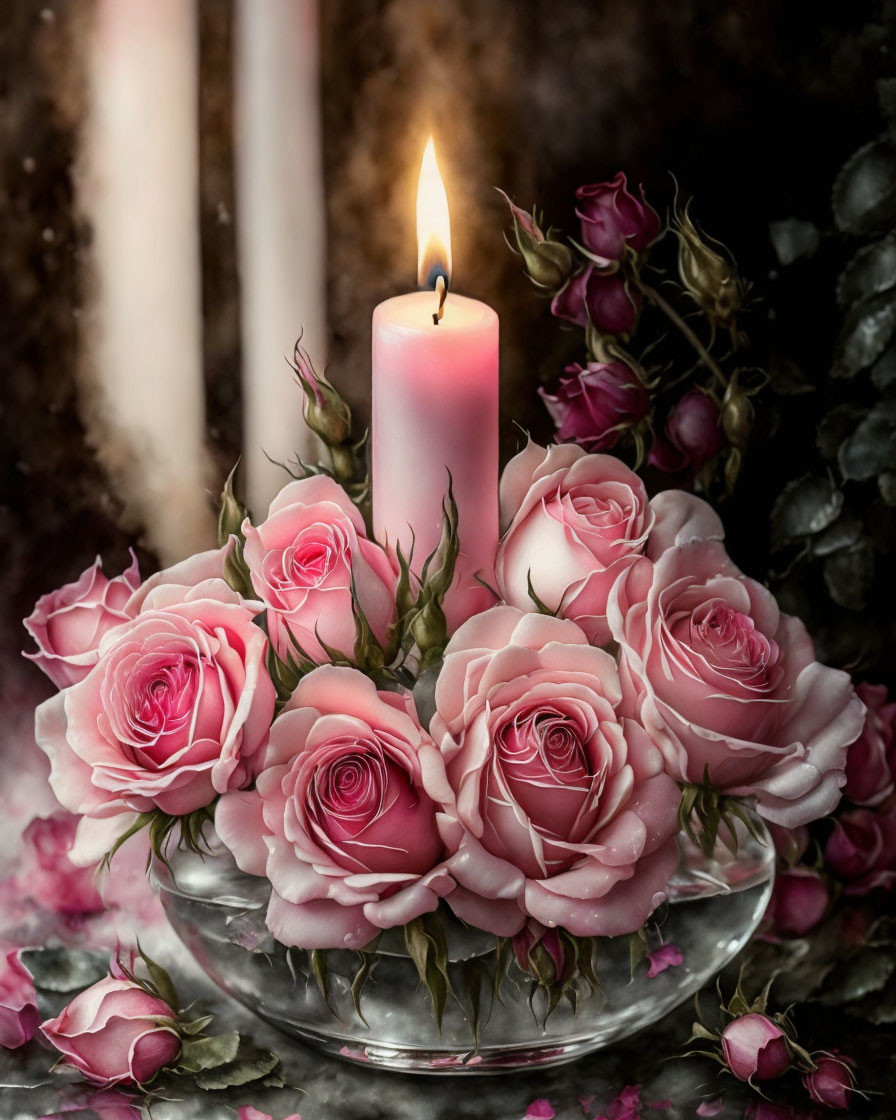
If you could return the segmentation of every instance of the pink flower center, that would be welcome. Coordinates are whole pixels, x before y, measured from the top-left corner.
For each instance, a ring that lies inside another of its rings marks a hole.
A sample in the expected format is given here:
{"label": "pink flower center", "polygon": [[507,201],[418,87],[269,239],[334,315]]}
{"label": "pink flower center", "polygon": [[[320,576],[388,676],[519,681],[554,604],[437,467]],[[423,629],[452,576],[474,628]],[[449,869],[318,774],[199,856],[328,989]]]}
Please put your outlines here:
{"label": "pink flower center", "polygon": [[188,730],[193,719],[202,673],[199,659],[194,655],[176,655],[167,659],[154,655],[142,659],[127,682],[127,719],[130,742],[142,754],[141,763],[161,764],[184,743],[184,731]]}
{"label": "pink flower center", "polygon": [[756,629],[753,618],[736,610],[724,600],[711,600],[701,605],[690,617],[688,627],[688,643],[693,650],[703,655],[713,666],[746,686],[763,689],[768,686],[770,670],[778,663],[779,647]]}
{"label": "pink flower center", "polygon": [[315,525],[302,532],[289,546],[282,549],[271,549],[264,556],[262,566],[263,577],[268,586],[277,591],[317,588],[326,583],[328,577],[341,563],[349,545],[338,527]]}

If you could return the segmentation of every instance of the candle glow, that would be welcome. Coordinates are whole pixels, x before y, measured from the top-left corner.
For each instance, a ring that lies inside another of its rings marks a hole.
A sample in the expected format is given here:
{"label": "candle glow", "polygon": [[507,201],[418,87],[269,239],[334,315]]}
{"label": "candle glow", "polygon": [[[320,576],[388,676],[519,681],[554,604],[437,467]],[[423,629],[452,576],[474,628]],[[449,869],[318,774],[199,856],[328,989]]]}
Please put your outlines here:
{"label": "candle glow", "polygon": [[440,276],[450,283],[452,268],[450,222],[447,194],[437,163],[433,139],[431,135],[425,147],[421,163],[416,204],[418,256],[418,285],[423,288],[434,289]]}

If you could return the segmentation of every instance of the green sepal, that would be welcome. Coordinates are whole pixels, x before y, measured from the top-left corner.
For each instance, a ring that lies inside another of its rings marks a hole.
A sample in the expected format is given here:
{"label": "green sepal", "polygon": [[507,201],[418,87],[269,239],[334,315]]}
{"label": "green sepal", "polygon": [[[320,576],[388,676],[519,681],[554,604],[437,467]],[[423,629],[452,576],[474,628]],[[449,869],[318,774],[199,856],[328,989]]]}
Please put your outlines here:
{"label": "green sepal", "polygon": [[527,573],[527,588],[528,596],[534,604],[538,613],[554,617],[559,617],[560,605],[555,610],[548,607],[539,597],[535,591],[532,583],[531,572],[531,568]]}
{"label": "green sepal", "polygon": [[447,968],[447,944],[441,920],[434,914],[425,914],[407,923],[404,928],[405,944],[409,955],[414,962],[421,980],[430,995],[434,1018],[440,1030],[446,1004],[451,991]]}
{"label": "green sepal", "polygon": [[474,958],[463,962],[462,973],[464,992],[469,1003],[474,1043],[473,1055],[480,1050],[481,1029],[487,1022],[491,1012],[482,1018],[482,1000],[483,992],[489,989],[491,977],[490,971],[486,963],[479,959]]}
{"label": "green sepal", "polygon": [[750,812],[748,800],[723,794],[712,784],[707,766],[701,783],[684,783],[682,787],[682,797],[679,807],[679,826],[707,858],[711,857],[724,825],[721,839],[733,853],[737,854],[737,840],[736,821],[741,820],[753,838],[764,843],[764,838]]}
{"label": "green sepal", "polygon": [[323,949],[313,949],[308,952],[311,969],[317,983],[318,988],[328,1008],[333,1015],[338,1018],[336,1010],[331,1002],[328,951]]}
{"label": "green sepal", "polygon": [[227,476],[221,494],[217,530],[217,543],[219,547],[223,547],[232,535],[242,542],[245,539],[242,530],[243,521],[250,515],[247,507],[236,498],[233,485],[236,472],[239,466],[239,459]]}
{"label": "green sepal", "polygon": [[366,985],[378,963],[378,959],[376,955],[376,950],[379,940],[379,934],[369,945],[357,951],[358,965],[351,982],[350,991],[355,1012],[364,1024],[368,1025],[361,1009],[361,996]]}
{"label": "green sepal", "polygon": [[[137,981],[143,987],[159,998],[176,1012],[180,1009],[179,997],[175,986],[168,972],[144,951],[138,939],[137,944],[137,950],[146,968],[148,975],[148,981],[142,980]],[[196,1023],[201,1023],[200,1027],[191,1033],[197,1033],[214,1018],[210,1015],[204,1020],[196,1020],[191,1026],[195,1027]]]}
{"label": "green sepal", "polygon": [[629,937],[629,950],[631,977],[633,980],[638,967],[646,958],[648,951],[647,940],[645,931],[643,928],[633,933]]}

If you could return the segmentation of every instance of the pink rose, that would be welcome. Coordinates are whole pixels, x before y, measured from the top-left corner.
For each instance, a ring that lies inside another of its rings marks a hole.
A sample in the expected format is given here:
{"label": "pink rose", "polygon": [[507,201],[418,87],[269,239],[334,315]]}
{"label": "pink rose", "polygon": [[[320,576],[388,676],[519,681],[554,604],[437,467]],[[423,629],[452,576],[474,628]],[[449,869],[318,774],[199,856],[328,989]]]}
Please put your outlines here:
{"label": "pink rose", "polygon": [[[181,1049],[181,1041],[174,1024],[174,1010],[161,999],[151,995],[137,983],[108,976],[78,994],[57,1016],[41,1024],[41,1031],[52,1045],[61,1052],[66,1063],[78,1070],[87,1080],[97,1084],[112,1085],[124,1082],[147,1083],[162,1068],[175,1060]],[[159,1023],[159,1019],[171,1021],[169,1025]]]}
{"label": "pink rose", "polygon": [[534,609],[529,586],[549,609],[579,623],[594,644],[604,644],[611,639],[606,613],[610,590],[623,571],[646,551],[653,556],[676,541],[705,536],[722,538],[721,522],[706,503],[677,491],[663,494],[649,504],[642,480],[614,456],[587,455],[581,448],[566,444],[545,449],[530,441],[526,449],[508,463],[500,484],[501,521],[506,530],[496,556],[496,582],[505,601],[522,609]]}
{"label": "pink rose", "polygon": [[861,730],[864,710],[846,673],[817,664],[811,640],[800,620],[781,614],[773,596],[764,587],[740,573],[718,542],[693,540],[666,550],[653,564],[642,558],[624,570],[610,594],[607,615],[613,637],[620,645],[620,673],[624,697],[622,712],[642,725],[664,755],[669,773],[680,780],[701,783],[707,770],[712,784],[734,796],[755,796],[760,814],[789,828],[831,813],[839,799],[847,748]]}
{"label": "pink rose", "polygon": [[20,961],[18,949],[11,949],[0,958],[0,1046],[9,1049],[15,1049],[23,1045],[35,1036],[41,1019],[37,1009],[35,988],[31,975]]}
{"label": "pink rose", "polygon": [[743,1081],[770,1080],[780,1076],[791,1066],[791,1058],[786,1038],[781,1028],[762,1014],[750,1013],[730,1021],[722,1031],[722,1047],[724,1059],[733,1075]]}
{"label": "pink rose", "polygon": [[620,171],[612,181],[581,186],[575,193],[581,204],[576,212],[581,221],[581,233],[583,244],[594,254],[608,260],[620,260],[627,246],[642,255],[650,243],[658,237],[661,227],[659,216],[647,202],[641,186],[640,200],[628,191],[626,175]]}
{"label": "pink rose", "polygon": [[31,820],[23,834],[25,850],[19,874],[20,889],[43,906],[60,914],[74,916],[95,913],[105,909],[105,905],[97,889],[93,868],[77,867],[70,861],[69,854],[74,844],[78,821],[75,815],[60,811],[46,818],[37,817]]}
{"label": "pink rose", "polygon": [[551,304],[551,311],[556,317],[568,320],[583,328],[587,327],[590,320],[598,330],[614,334],[628,335],[635,329],[643,303],[640,294],[630,286],[624,276],[619,273],[604,274],[590,264],[585,270],[572,277],[554,297]]}
{"label": "pink rose", "polygon": [[77,580],[41,597],[24,625],[38,646],[38,653],[25,653],[26,657],[35,662],[60,689],[65,688],[84,679],[97,660],[99,642],[105,633],[133,616],[128,609],[128,601],[140,583],[138,563],[132,552],[132,563],[124,573],[110,580],[103,574],[100,556]]}
{"label": "pink rose", "polygon": [[856,804],[867,806],[877,805],[893,793],[896,776],[896,744],[894,740],[894,724],[896,720],[896,702],[888,702],[886,686],[862,682],[856,686],[856,693],[866,706],[866,718],[862,733],[849,749],[846,765],[846,796]]}
{"label": "pink rose", "polygon": [[816,1070],[805,1074],[802,1081],[813,1102],[832,1109],[847,1110],[856,1085],[856,1080],[852,1068],[855,1063],[849,1058],[833,1050],[831,1053],[822,1052],[811,1055],[817,1066]]}
{"label": "pink rose", "polygon": [[180,816],[209,804],[219,792],[247,785],[254,778],[274,710],[275,690],[264,666],[268,640],[253,620],[261,605],[244,601],[221,580],[212,579],[190,588],[161,584],[152,591],[135,619],[108,633],[100,643],[99,660],[85,680],[39,705],[36,722],[37,742],[51,759],[50,782],[59,801],[69,810],[84,815],[71,858],[78,866],[97,861],[131,822],[131,814],[158,810]]}
{"label": "pink rose", "polygon": [[267,620],[271,640],[281,657],[295,650],[290,634],[313,660],[329,661],[324,645],[352,657],[356,636],[351,590],[353,582],[358,601],[376,638],[383,644],[395,616],[396,574],[384,549],[368,539],[361,515],[340,486],[328,476],[315,476],[288,484],[271,503],[267,520],[256,528],[247,520],[242,527],[246,538],[244,554],[256,592],[268,608]]}
{"label": "pink rose", "polygon": [[719,426],[719,409],[709,396],[696,388],[686,393],[674,407],[666,419],[664,435],[656,438],[649,456],[649,464],[666,473],[678,473],[689,471],[694,474],[721,449],[722,441]]}
{"label": "pink rose", "polygon": [[561,926],[576,936],[624,934],[638,929],[665,896],[667,882],[676,865],[679,789],[662,770],[662,760],[640,728],[616,715],[621,696],[615,664],[608,654],[589,645],[585,633],[572,622],[500,605],[467,621],[450,640],[436,688],[432,735],[442,748],[454,805],[444,795],[440,829],[452,855],[449,865],[458,885],[447,901],[461,919],[500,936],[517,934],[528,915],[547,927]]}
{"label": "pink rose", "polygon": [[847,895],[863,895],[874,889],[892,889],[896,884],[896,814],[892,809],[886,813],[860,808],[844,813],[838,817],[823,851],[826,865],[846,884],[844,890]]}
{"label": "pink rose", "polygon": [[572,375],[561,379],[556,393],[552,395],[539,388],[540,394],[556,426],[556,437],[559,442],[575,442],[589,452],[608,450],[617,444],[624,428],[645,417],[650,405],[648,393],[635,373],[624,364],[590,362],[585,370],[577,363],[566,367],[566,373]]}
{"label": "pink rose", "polygon": [[779,873],[776,878],[773,892],[766,915],[776,933],[784,937],[802,937],[816,927],[826,912],[829,901],[829,892],[824,879],[816,872],[806,866],[797,866]]}
{"label": "pink rose", "polygon": [[444,764],[435,745],[418,724],[410,698],[393,692],[378,692],[370,679],[357,670],[326,665],[305,676],[274,724],[255,791],[226,794],[217,805],[216,831],[245,872],[270,878],[273,890],[267,916],[268,928],[281,943],[307,948],[362,948],[382,929],[402,925],[435,907],[454,884],[440,861],[443,854],[432,794],[445,786]]}

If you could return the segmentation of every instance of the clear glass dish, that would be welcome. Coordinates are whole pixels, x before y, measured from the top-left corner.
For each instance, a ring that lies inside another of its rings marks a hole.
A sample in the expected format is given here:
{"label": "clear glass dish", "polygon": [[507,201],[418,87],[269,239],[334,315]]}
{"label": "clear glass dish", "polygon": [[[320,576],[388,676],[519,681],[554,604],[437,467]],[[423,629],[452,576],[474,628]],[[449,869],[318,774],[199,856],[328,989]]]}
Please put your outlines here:
{"label": "clear glass dish", "polygon": [[[561,1064],[616,1042],[662,1018],[712,979],[743,947],[764,915],[774,878],[774,851],[763,825],[757,820],[758,841],[740,826],[736,856],[720,843],[709,859],[681,835],[679,868],[672,881],[668,903],[655,915],[648,946],[652,951],[661,941],[680,949],[683,962],[648,979],[645,960],[632,969],[630,937],[597,939],[596,971],[600,989],[579,981],[575,1008],[564,997],[548,1015],[548,996],[510,954],[497,1000],[489,983],[481,983],[478,1017],[472,1011],[470,977],[493,974],[498,951],[494,937],[445,918],[451,990],[439,1030],[430,1000],[398,931],[391,931],[380,940],[357,1012],[350,987],[360,961],[357,953],[337,949],[327,953],[327,1002],[320,984],[321,958],[274,941],[264,922],[270,887],[266,880],[243,874],[212,832],[210,856],[170,850],[170,869],[155,860],[152,875],[171,925],[206,973],[224,990],[276,1027],[329,1055],[364,1064],[409,1072],[471,1074]],[[478,1018],[478,1042],[474,1039],[474,1018]]]}

